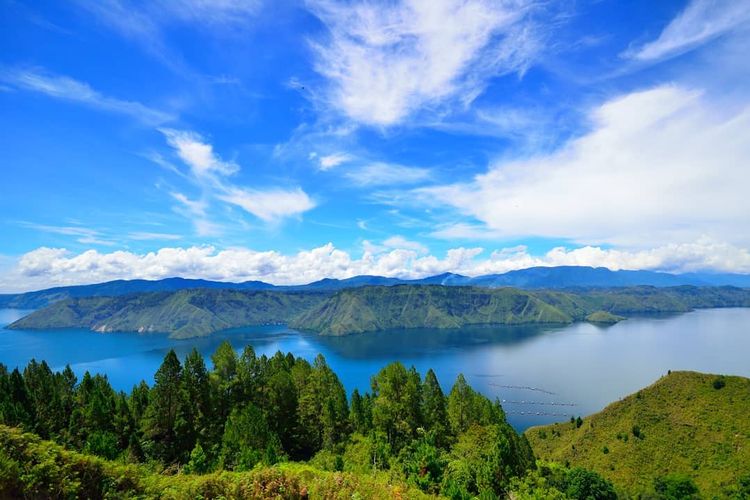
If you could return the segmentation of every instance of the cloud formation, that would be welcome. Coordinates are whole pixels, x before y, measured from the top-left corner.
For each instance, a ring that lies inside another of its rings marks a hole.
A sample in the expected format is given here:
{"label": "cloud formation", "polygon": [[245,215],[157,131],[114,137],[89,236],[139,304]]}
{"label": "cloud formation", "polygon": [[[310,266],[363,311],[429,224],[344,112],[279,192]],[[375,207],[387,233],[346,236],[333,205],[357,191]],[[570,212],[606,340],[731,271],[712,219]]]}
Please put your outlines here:
{"label": "cloud formation", "polygon": [[258,251],[246,248],[219,250],[210,246],[182,248],[163,248],[158,251],[140,254],[123,251],[104,253],[92,250],[74,254],[62,248],[39,248],[21,256],[13,269],[0,284],[0,290],[15,291],[59,285],[93,283],[116,279],[158,279],[175,276],[238,282],[248,280],[260,280],[276,284],[302,284],[328,277],[343,278],[364,274],[410,278],[418,278],[446,272],[454,272],[471,276],[503,272],[535,266],[579,265],[586,266],[603,266],[612,269],[647,269],[677,272],[707,270],[750,273],[750,251],[704,238],[690,244],[672,244],[646,250],[628,251],[589,246],[577,248],[556,247],[541,255],[533,255],[523,246],[497,250],[482,258],[487,252],[481,248],[455,248],[448,250],[443,258],[429,254],[419,245],[399,237],[387,239],[382,245],[367,245],[358,259],[330,244],[288,255],[275,251]]}
{"label": "cloud formation", "polygon": [[324,24],[328,31],[324,38],[313,42],[316,70],[329,81],[325,102],[352,120],[368,125],[387,126],[398,124],[421,108],[434,107],[453,102],[467,104],[482,92],[489,79],[504,74],[524,71],[537,54],[540,44],[535,27],[528,18],[534,2],[523,0],[498,1],[482,0],[468,2],[461,0],[448,0],[351,3],[332,0],[312,0],[307,6]]}
{"label": "cloud formation", "polygon": [[637,49],[626,52],[625,56],[642,61],[658,60],[681,54],[716,38],[750,23],[750,0],[692,0],[686,8],[666,26],[657,39],[647,43]]}
{"label": "cloud formation", "polygon": [[135,101],[122,100],[104,95],[95,90],[86,83],[64,76],[33,69],[16,69],[3,71],[0,74],[1,80],[19,89],[40,93],[53,98],[82,103],[88,106],[105,111],[129,116],[149,126],[154,126],[175,120],[175,116],[167,112],[151,108]]}
{"label": "cloud formation", "polygon": [[377,186],[401,184],[413,184],[428,180],[431,174],[429,169],[424,168],[412,167],[390,163],[382,162],[372,162],[346,172],[345,176],[359,186]]}
{"label": "cloud formation", "polygon": [[[534,236],[565,239],[583,244],[610,244],[632,247],[694,241],[703,236],[740,245],[750,244],[747,228],[750,200],[746,190],[750,183],[750,107],[743,103],[733,106],[720,106],[699,91],[672,85],[665,85],[611,99],[590,111],[591,131],[565,144],[554,153],[516,161],[500,161],[469,182],[418,189],[413,192],[426,204],[448,205],[483,224],[485,230],[498,238]],[[476,224],[465,224],[452,230],[454,235],[478,228]]]}
{"label": "cloud formation", "polygon": [[[172,197],[180,203],[177,210],[193,219],[198,234],[203,236],[215,234],[219,228],[208,219],[209,199],[216,199],[236,206],[266,222],[277,222],[285,218],[299,215],[315,207],[315,203],[300,187],[290,188],[273,187],[261,189],[235,185],[229,178],[240,171],[240,167],[236,162],[224,160],[214,152],[213,146],[200,135],[194,132],[170,129],[160,129],[177,156],[191,169],[189,178],[203,190],[203,197],[198,200],[192,200],[182,193],[176,192],[171,193]],[[152,158],[157,164],[164,165],[165,161],[158,155]]]}

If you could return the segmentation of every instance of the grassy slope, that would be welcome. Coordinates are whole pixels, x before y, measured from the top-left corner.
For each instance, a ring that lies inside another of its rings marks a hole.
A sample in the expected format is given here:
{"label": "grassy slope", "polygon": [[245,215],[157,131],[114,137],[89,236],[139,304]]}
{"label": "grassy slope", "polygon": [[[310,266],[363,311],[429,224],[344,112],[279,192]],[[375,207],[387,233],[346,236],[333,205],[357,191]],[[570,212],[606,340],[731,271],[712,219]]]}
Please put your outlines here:
{"label": "grassy slope", "polygon": [[307,293],[219,290],[198,289],[194,290],[184,290],[172,293],[146,293],[117,297],[99,297],[67,300],[53,304],[13,323],[10,327],[19,329],[30,328],[34,329],[80,327],[101,331],[148,331],[169,332],[173,338],[185,338],[203,336],[222,329],[247,325],[286,322],[293,316],[323,300],[324,296],[317,293]]}
{"label": "grassy slope", "polygon": [[573,321],[569,315],[542,301],[529,292],[513,289],[485,289],[472,287],[416,286],[399,285],[390,287],[370,287],[344,290],[296,318],[291,326],[316,331],[326,335],[339,335],[395,328],[452,328],[473,324],[565,323]]}
{"label": "grassy slope", "polygon": [[417,490],[392,480],[385,473],[373,474],[358,474],[322,471],[304,464],[286,463],[271,467],[257,468],[248,472],[223,472],[201,475],[176,474],[172,475],[153,473],[143,466],[122,464],[68,450],[54,443],[0,424],[0,498],[153,498],[176,499],[211,498],[223,497],[229,499],[252,498],[305,498],[304,493],[311,498],[350,499],[356,496],[363,499],[398,498],[412,499],[431,498]]}
{"label": "grassy slope", "polygon": [[[690,476],[705,496],[720,495],[724,489],[750,470],[750,378],[724,376],[726,386],[717,390],[712,385],[718,376],[691,372],[675,372],[662,378],[651,386],[607,407],[601,412],[586,418],[580,428],[568,423],[531,428],[525,432],[537,456],[542,459],[566,462],[595,470],[619,486],[631,492],[647,491],[652,487],[654,478],[670,473],[679,472]],[[638,439],[633,433],[633,426],[639,427],[643,437]]]}

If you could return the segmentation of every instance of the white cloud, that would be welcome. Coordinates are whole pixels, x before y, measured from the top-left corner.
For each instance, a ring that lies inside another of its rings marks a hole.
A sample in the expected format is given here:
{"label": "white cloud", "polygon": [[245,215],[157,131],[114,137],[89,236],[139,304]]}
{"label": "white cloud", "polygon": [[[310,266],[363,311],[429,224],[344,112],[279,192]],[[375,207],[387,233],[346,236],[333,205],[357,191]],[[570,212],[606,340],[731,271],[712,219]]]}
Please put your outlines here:
{"label": "white cloud", "polygon": [[156,125],[175,120],[175,115],[148,107],[138,102],[123,100],[103,95],[85,83],[68,77],[35,70],[16,70],[3,71],[0,75],[0,79],[20,89],[41,93],[54,98],[77,102],[105,111],[126,115],[142,122],[147,125]]}
{"label": "white cloud", "polygon": [[354,158],[352,156],[346,153],[335,153],[330,155],[322,156],[319,159],[319,169],[325,171],[329,170],[349,161],[350,161]]}
{"label": "white cloud", "polygon": [[677,55],[694,48],[750,22],[750,0],[692,0],[686,8],[668,24],[656,40],[649,42],[635,50],[626,52],[626,56],[642,61],[657,60]]}
{"label": "white cloud", "polygon": [[290,190],[274,188],[265,191],[231,188],[225,194],[219,195],[220,199],[238,206],[266,222],[273,222],[286,217],[298,215],[315,207],[315,204],[306,193],[299,188]]}
{"label": "white cloud", "polygon": [[392,249],[404,249],[411,250],[420,254],[425,254],[429,251],[426,246],[418,242],[407,239],[399,235],[398,235],[387,238],[383,243],[384,247]]}
{"label": "white cloud", "polygon": [[198,177],[203,177],[214,174],[218,175],[227,176],[234,174],[239,170],[239,166],[234,162],[229,162],[221,160],[213,151],[213,146],[205,141],[199,134],[193,132],[170,129],[160,129],[165,136],[169,145],[174,148],[177,154],[191,169],[194,174]]}
{"label": "white cloud", "polygon": [[538,52],[540,43],[528,15],[534,3],[526,0],[494,1],[433,0],[428,2],[417,0],[352,4],[330,0],[315,0],[308,3],[309,8],[328,28],[327,38],[313,43],[316,60],[316,70],[328,80],[327,103],[354,121],[370,125],[387,126],[399,123],[417,110],[452,102],[469,103],[481,93],[490,78],[507,73],[524,71]]}
{"label": "white cloud", "polygon": [[368,247],[358,259],[330,244],[288,255],[273,251],[257,251],[245,248],[235,248],[218,251],[213,247],[166,248],[143,254],[120,251],[106,253],[90,250],[76,255],[64,249],[43,247],[22,255],[5,275],[0,277],[0,290],[15,291],[59,285],[101,282],[116,279],[158,279],[175,276],[230,281],[260,280],[276,284],[301,284],[327,277],[344,278],[363,274],[409,278],[418,278],[446,272],[453,272],[471,276],[503,272],[535,266],[579,265],[608,267],[612,269],[648,269],[678,272],[707,270],[750,273],[750,254],[749,250],[703,238],[689,244],[672,244],[645,250],[629,251],[588,246],[572,249],[557,247],[541,255],[531,255],[524,246],[496,250],[485,258],[479,258],[484,252],[482,248],[452,248],[441,258],[408,248],[393,248],[384,250],[382,246]]}
{"label": "white cloud", "polygon": [[22,221],[18,224],[23,227],[37,231],[67,236],[75,237],[77,242],[89,245],[96,245],[111,246],[116,243],[104,237],[100,231],[78,225],[68,226],[64,226],[46,225]]}
{"label": "white cloud", "polygon": [[146,232],[132,232],[128,234],[128,238],[132,240],[142,241],[149,241],[178,240],[182,238],[182,236],[176,234],[168,233]]}
{"label": "white cloud", "polygon": [[[667,85],[615,98],[594,109],[590,114],[593,130],[571,141],[554,153],[517,161],[499,162],[471,182],[414,190],[423,203],[451,206],[483,223],[487,231],[499,237],[535,236],[567,239],[586,244],[607,243],[634,247],[696,240],[703,236],[740,245],[750,244],[747,226],[750,202],[746,187],[750,185],[750,108],[745,104],[731,107],[718,105],[699,92],[671,85]],[[477,228],[469,225],[453,231]]]}
{"label": "white cloud", "polygon": [[345,176],[360,186],[375,186],[401,184],[413,184],[430,179],[430,169],[411,167],[396,164],[381,162],[373,162],[346,172]]}
{"label": "white cloud", "polygon": [[[180,203],[179,211],[193,220],[197,233],[204,236],[216,234],[219,228],[208,218],[209,199],[214,199],[235,205],[266,222],[276,222],[284,218],[298,215],[315,207],[315,202],[300,188],[283,188],[273,187],[261,189],[238,186],[230,182],[227,178],[239,172],[241,167],[236,163],[223,160],[215,153],[212,145],[196,132],[168,129],[161,129],[169,144],[178,156],[190,169],[192,181],[203,190],[203,199],[193,201],[181,193],[171,193],[172,197]],[[158,165],[170,164],[158,155],[151,156]]]}

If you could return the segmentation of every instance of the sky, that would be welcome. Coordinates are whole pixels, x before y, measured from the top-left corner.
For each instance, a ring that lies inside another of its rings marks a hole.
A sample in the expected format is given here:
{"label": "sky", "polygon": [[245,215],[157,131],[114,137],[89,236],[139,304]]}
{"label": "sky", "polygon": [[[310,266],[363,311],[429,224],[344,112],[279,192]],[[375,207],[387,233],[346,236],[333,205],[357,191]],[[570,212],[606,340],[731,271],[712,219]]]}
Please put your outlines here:
{"label": "sky", "polygon": [[750,0],[560,0],[303,1],[233,0],[97,0],[42,1],[0,0],[0,293],[116,279],[182,277],[291,284],[364,274],[415,278],[445,272],[478,275],[542,265],[582,265],[681,272],[750,272]]}

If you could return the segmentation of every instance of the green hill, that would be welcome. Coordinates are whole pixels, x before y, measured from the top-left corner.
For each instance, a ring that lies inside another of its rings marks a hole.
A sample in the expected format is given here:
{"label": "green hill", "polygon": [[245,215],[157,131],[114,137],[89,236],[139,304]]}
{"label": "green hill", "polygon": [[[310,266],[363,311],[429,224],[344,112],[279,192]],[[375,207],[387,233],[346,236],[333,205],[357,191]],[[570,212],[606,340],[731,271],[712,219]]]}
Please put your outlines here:
{"label": "green hill", "polygon": [[296,328],[315,331],[325,335],[341,335],[389,329],[420,328],[458,328],[466,325],[552,323],[569,323],[573,321],[612,323],[630,314],[672,312],[683,312],[702,307],[750,307],[750,290],[727,287],[717,288],[676,287],[672,288],[639,287],[616,289],[584,289],[569,291],[527,291],[510,288],[491,289],[475,287],[431,285],[396,285],[392,286],[367,286],[342,290],[334,294],[329,291],[258,291],[215,289],[189,289],[170,292],[151,292],[112,297],[74,298],[60,301],[34,312],[12,324],[9,328],[24,329],[84,328],[100,331],[168,332],[175,338],[205,336],[222,329],[251,325],[287,323]]}
{"label": "green hill", "polygon": [[316,331],[325,335],[340,335],[396,328],[455,328],[467,325],[488,324],[559,323],[572,322],[571,316],[539,299],[532,293],[510,288],[492,290],[473,287],[417,286],[397,285],[390,287],[369,287],[344,290],[299,316],[292,322],[291,326]]}
{"label": "green hill", "polygon": [[308,292],[281,292],[193,289],[174,292],[143,293],[117,297],[95,297],[64,300],[32,313],[10,325],[12,329],[86,328],[102,332],[128,331],[137,332],[168,332],[172,338],[186,338],[202,336],[224,329],[250,325],[286,323],[294,316],[324,300],[324,294]]}
{"label": "green hill", "polygon": [[564,423],[532,428],[525,433],[538,457],[594,470],[620,487],[634,494],[652,491],[655,478],[677,473],[688,476],[706,497],[725,497],[750,470],[750,379],[732,376],[721,376],[688,372],[672,372],[651,386],[610,405],[602,411],[583,419],[582,425]]}

